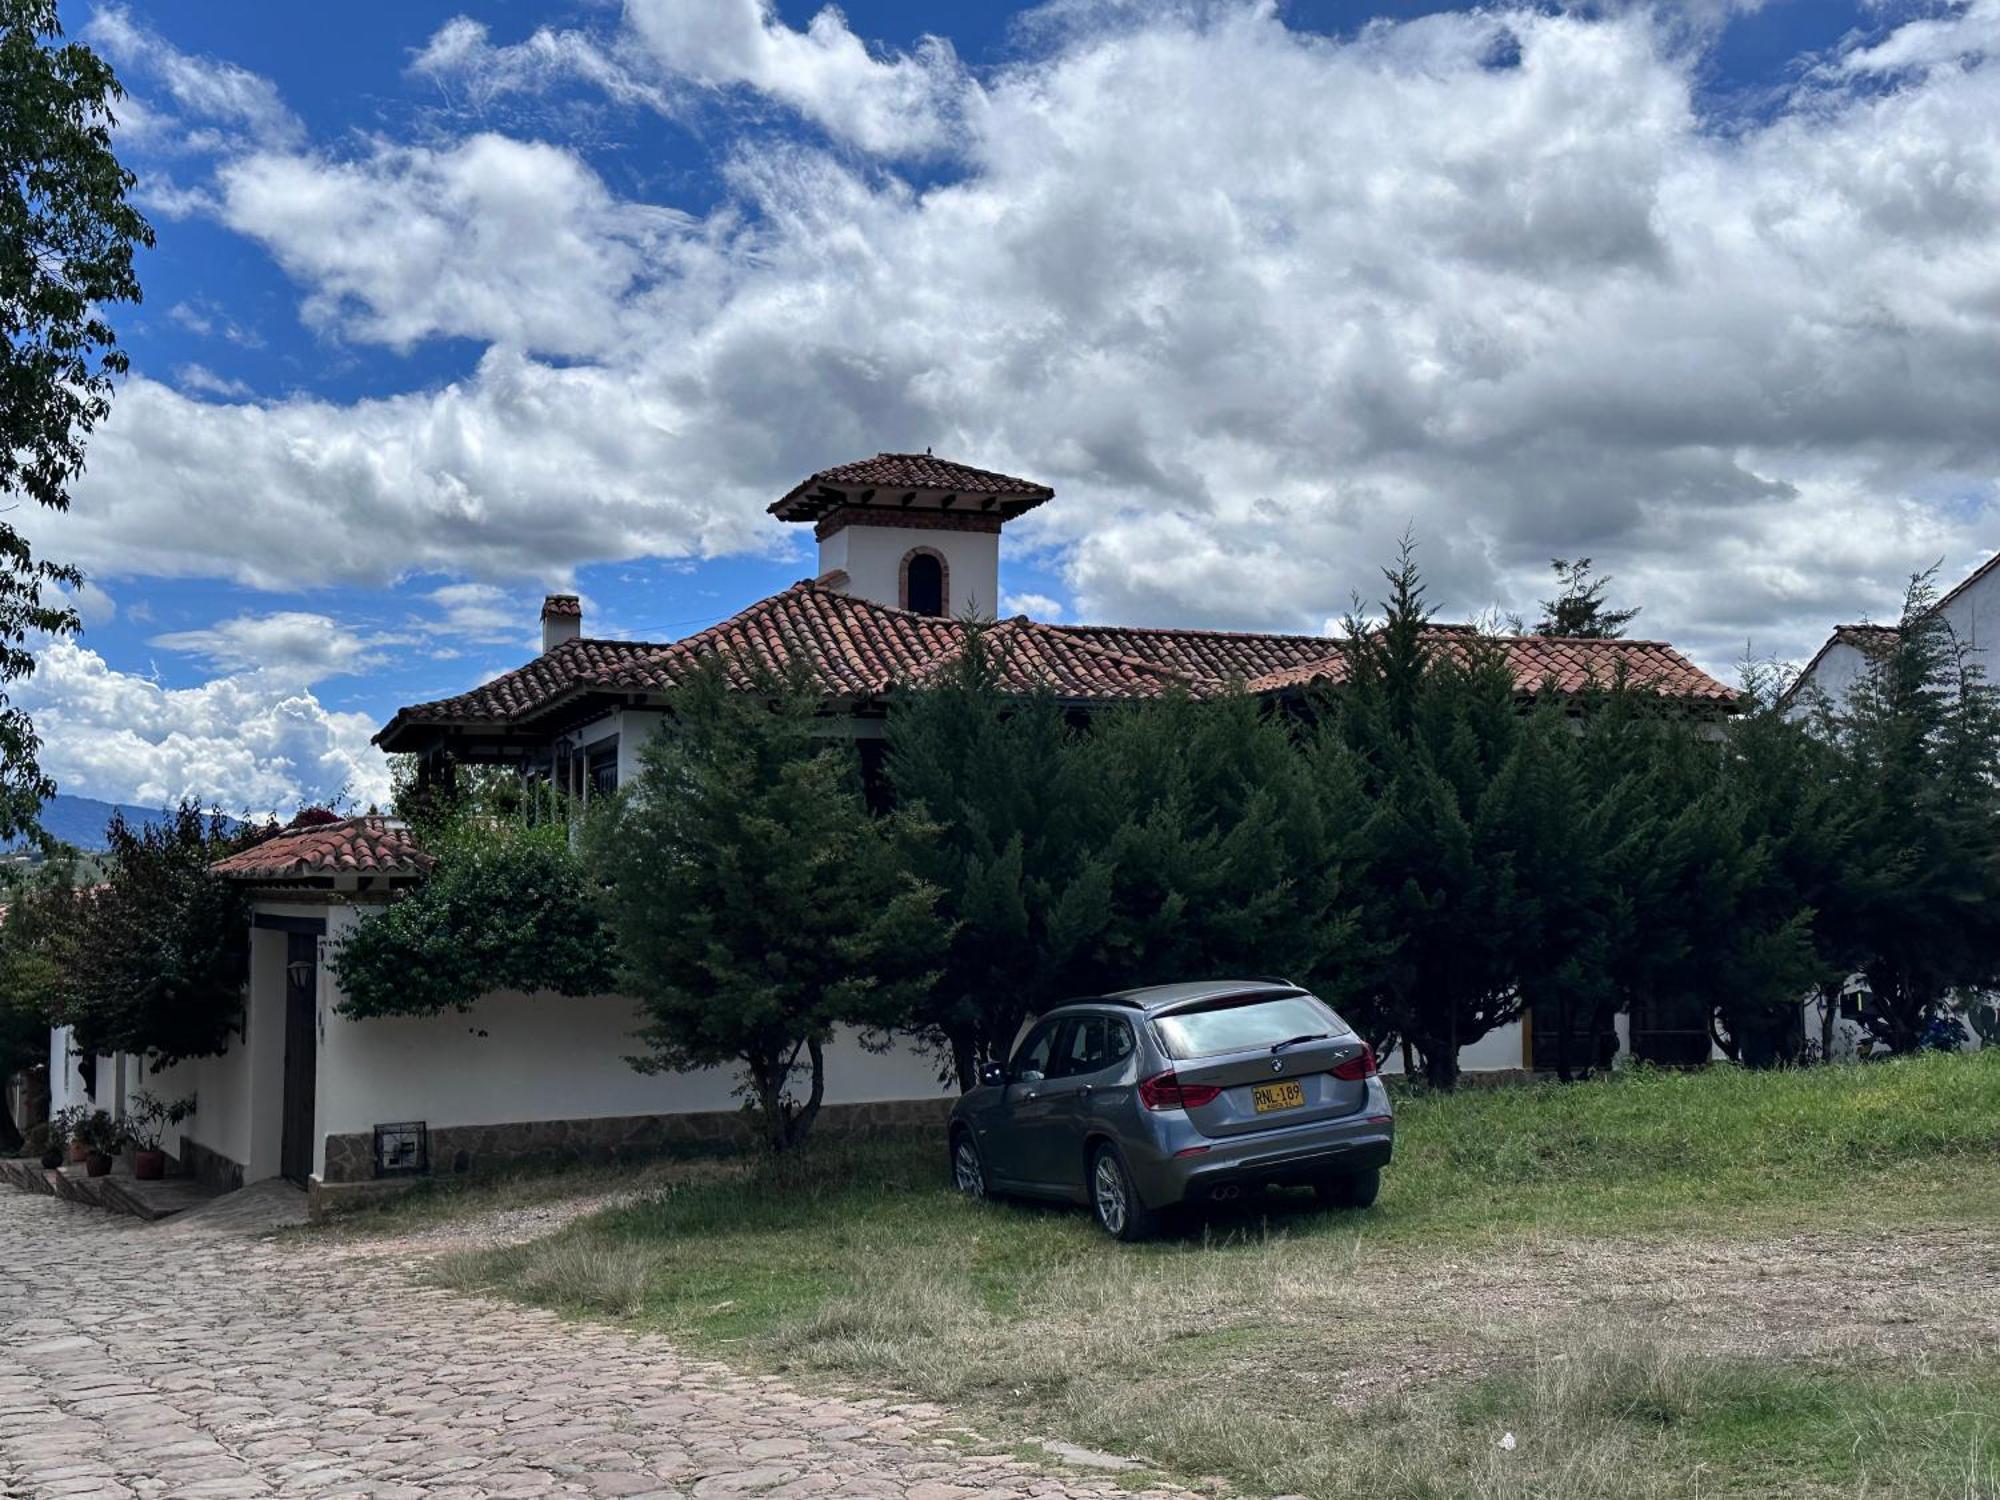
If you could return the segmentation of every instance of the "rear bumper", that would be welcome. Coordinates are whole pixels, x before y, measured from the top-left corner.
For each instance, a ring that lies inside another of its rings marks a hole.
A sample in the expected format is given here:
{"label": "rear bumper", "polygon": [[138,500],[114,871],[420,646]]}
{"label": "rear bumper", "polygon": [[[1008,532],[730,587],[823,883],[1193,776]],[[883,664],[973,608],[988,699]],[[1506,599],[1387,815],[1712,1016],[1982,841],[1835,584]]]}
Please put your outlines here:
{"label": "rear bumper", "polygon": [[1203,1201],[1223,1187],[1247,1188],[1271,1184],[1305,1184],[1327,1176],[1382,1167],[1390,1163],[1393,1147],[1393,1120],[1371,1109],[1359,1115],[1246,1137],[1202,1140],[1200,1154],[1154,1156],[1129,1162],[1139,1195],[1150,1209]]}

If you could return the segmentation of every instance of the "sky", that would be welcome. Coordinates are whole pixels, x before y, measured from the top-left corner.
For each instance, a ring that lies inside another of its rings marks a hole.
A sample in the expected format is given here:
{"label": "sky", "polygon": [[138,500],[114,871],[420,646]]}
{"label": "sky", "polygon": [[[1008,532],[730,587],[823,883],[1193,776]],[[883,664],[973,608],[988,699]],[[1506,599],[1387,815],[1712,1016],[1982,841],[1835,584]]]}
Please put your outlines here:
{"label": "sky", "polygon": [[532,656],[545,591],[580,591],[589,634],[673,640],[814,571],[810,538],[767,517],[766,505],[811,471],[885,450],[923,449],[1052,484],[1058,497],[1007,531],[1002,604],[1044,619],[1325,632],[1363,597],[1408,533],[1443,617],[1533,615],[1555,557],[1592,556],[1638,624],[1730,680],[1745,658],[1803,660],[1837,621],[1894,618],[1912,572],[1956,580],[2000,543],[2000,0],[1727,0],[1480,7],[1328,0],[1053,0],[1028,8],[857,0],[838,10],[780,0],[278,6],[212,0],[195,5],[65,4],[64,26],[111,58],[128,90],[115,139],[159,240],[140,260],[144,305],[113,310],[132,363],[65,516],[14,514],[42,550],[86,569],[80,637],[47,643],[23,691],[63,791],[152,805],[181,796],[251,814],[386,795],[386,765],[368,741],[398,706],[463,691]]}

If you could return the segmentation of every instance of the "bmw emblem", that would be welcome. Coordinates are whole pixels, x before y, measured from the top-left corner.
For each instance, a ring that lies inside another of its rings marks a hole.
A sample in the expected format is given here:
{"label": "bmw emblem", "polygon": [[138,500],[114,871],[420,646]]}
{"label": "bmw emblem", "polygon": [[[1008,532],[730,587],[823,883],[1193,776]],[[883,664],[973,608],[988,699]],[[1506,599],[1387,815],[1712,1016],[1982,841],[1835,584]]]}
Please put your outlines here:
{"label": "bmw emblem", "polygon": [[1281,1057],[1274,1057],[1271,1064],[1272,1072],[1277,1073],[1283,1072],[1284,1062]]}

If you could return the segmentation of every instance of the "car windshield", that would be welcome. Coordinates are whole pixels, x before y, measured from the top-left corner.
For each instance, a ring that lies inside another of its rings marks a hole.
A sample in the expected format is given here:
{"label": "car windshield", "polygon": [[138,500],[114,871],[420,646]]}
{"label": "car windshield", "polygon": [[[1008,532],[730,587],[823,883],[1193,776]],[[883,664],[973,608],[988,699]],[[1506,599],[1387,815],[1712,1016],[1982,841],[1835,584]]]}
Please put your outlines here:
{"label": "car windshield", "polygon": [[1267,1049],[1290,1040],[1344,1033],[1347,1029],[1332,1012],[1308,995],[1289,995],[1266,998],[1222,1000],[1198,1009],[1181,1010],[1154,1018],[1154,1025],[1169,1056],[1178,1060],[1246,1050]]}

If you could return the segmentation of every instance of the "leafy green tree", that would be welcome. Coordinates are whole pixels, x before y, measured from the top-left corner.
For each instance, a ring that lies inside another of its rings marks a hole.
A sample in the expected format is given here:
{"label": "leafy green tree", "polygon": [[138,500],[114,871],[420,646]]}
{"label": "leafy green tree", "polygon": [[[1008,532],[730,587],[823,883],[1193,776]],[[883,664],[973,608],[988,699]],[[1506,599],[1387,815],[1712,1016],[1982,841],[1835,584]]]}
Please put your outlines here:
{"label": "leafy green tree", "polygon": [[262,836],[262,831],[240,830],[184,801],[163,822],[135,829],[115,813],[108,827],[104,882],[79,893],[71,916],[51,923],[45,948],[56,975],[49,1020],[72,1028],[76,1047],[89,1056],[118,1052],[143,1054],[158,1068],[186,1058],[219,1054],[240,1025],[243,987],[248,973],[248,904],[240,889],[211,872],[211,864]]}
{"label": "leafy green tree", "polygon": [[1551,564],[1556,579],[1556,598],[1542,602],[1543,618],[1533,627],[1536,635],[1607,638],[1619,638],[1641,611],[1636,607],[1620,609],[1609,608],[1605,596],[1612,579],[1594,576],[1592,558],[1554,559]]}
{"label": "leafy green tree", "polygon": [[1911,581],[1899,630],[1872,659],[1844,705],[1831,707],[1823,720],[1839,751],[1841,794],[1858,813],[1846,921],[1860,952],[1872,996],[1862,1021],[1880,1044],[1897,1053],[1915,1052],[1952,991],[1991,988],[2000,980],[2000,802],[1993,771],[2000,758],[2000,706],[1973,650],[1936,608],[1935,583],[1928,573]]}
{"label": "leafy green tree", "polygon": [[[152,231],[128,199],[135,177],[119,165],[111,149],[112,105],[124,95],[111,68],[86,45],[62,42],[55,0],[0,0],[0,269],[0,491],[58,511],[67,509],[70,484],[84,467],[84,440],[108,412],[112,381],[127,368],[104,310],[111,304],[140,300],[133,264],[135,246],[153,244]],[[35,556],[29,541],[13,526],[0,521],[0,839],[32,829],[41,804],[55,789],[36,761],[40,743],[27,713],[8,702],[4,687],[33,673],[32,637],[73,632],[79,621],[59,590],[82,582],[76,569]]]}
{"label": "leafy green tree", "polygon": [[513,806],[498,808],[490,797],[466,796],[447,809],[434,804],[420,838],[437,863],[422,882],[375,916],[352,927],[331,958],[344,997],[340,1010],[348,1016],[433,1015],[448,1009],[465,1010],[491,991],[552,992],[573,997],[601,993],[612,987],[613,969],[596,884],[576,851],[564,816],[529,816],[527,806],[502,794]]}
{"label": "leafy green tree", "polygon": [[0,919],[0,1153],[19,1150],[23,1133],[34,1121],[13,1118],[6,1105],[4,1084],[14,1076],[45,1070],[49,1058],[50,1008],[59,980],[50,951],[50,932],[58,923],[72,916],[75,908],[74,862],[61,853],[10,881],[5,893],[5,914]]}
{"label": "leafy green tree", "polygon": [[753,692],[732,691],[722,662],[712,660],[672,694],[669,724],[646,745],[640,775],[591,826],[590,849],[602,879],[625,984],[648,1012],[643,1054],[631,1060],[644,1072],[737,1064],[768,1149],[784,1151],[807,1137],[825,1096],[824,1045],[840,1027],[902,1028],[932,983],[946,937],[936,914],[937,892],[909,871],[901,853],[912,833],[867,807],[853,742],[820,719],[820,699],[808,680],[768,678]]}
{"label": "leafy green tree", "polygon": [[947,933],[936,984],[918,999],[909,1021],[913,1032],[935,1043],[961,1089],[976,1084],[982,1064],[1005,1059],[1023,1024],[1056,998],[1087,988],[1102,969],[1100,952],[1112,919],[1112,860],[1102,841],[1100,809],[1090,808],[1079,784],[1079,731],[1046,691],[1023,696],[1002,691],[1010,663],[987,631],[974,627],[960,658],[936,680],[899,697],[887,725],[886,779],[903,819],[903,857],[917,876],[938,892],[938,912]]}
{"label": "leafy green tree", "polygon": [[1411,544],[1406,541],[1396,567],[1384,570],[1389,591],[1379,625],[1350,617],[1344,638],[1345,682],[1319,708],[1338,725],[1360,767],[1369,816],[1357,833],[1363,942],[1382,957],[1369,978],[1375,1006],[1421,1054],[1426,1076],[1435,1087],[1455,1086],[1461,1049],[1521,1014],[1516,945],[1525,915],[1502,769],[1523,733],[1510,670],[1495,644],[1474,632],[1434,628]]}
{"label": "leafy green tree", "polygon": [[1336,748],[1314,751],[1315,732],[1241,693],[1201,702],[1178,698],[1124,707],[1104,715],[1076,751],[1085,805],[1097,812],[1111,868],[1111,922],[1104,932],[1095,989],[1206,975],[1279,973],[1320,987],[1330,1000],[1344,1004],[1363,993],[1348,986],[1362,940],[1346,888],[1360,801],[1358,781],[1327,775]]}

